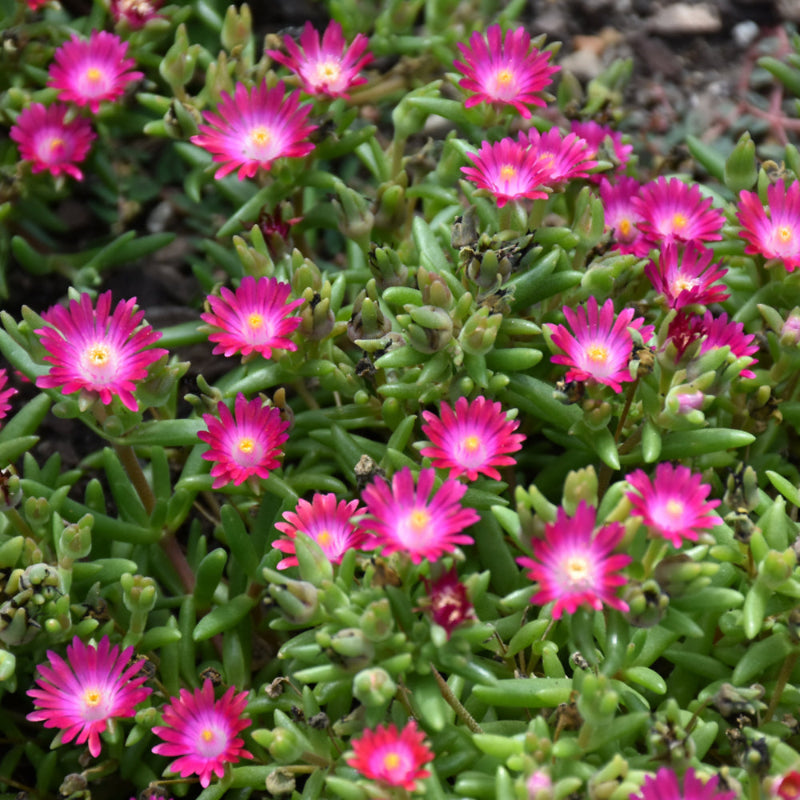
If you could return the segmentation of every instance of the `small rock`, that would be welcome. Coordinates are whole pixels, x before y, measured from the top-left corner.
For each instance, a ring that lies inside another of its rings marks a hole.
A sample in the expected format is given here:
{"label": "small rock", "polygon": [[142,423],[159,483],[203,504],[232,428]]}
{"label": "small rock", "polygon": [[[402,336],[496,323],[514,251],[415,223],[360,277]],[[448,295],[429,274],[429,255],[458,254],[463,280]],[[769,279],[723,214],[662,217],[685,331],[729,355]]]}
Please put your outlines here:
{"label": "small rock", "polygon": [[782,19],[789,22],[800,22],[800,0],[778,0],[777,5],[777,10]]}
{"label": "small rock", "polygon": [[746,20],[736,24],[732,29],[732,36],[737,45],[742,48],[747,48],[754,42],[759,32],[759,28],[758,24],[751,20]]}
{"label": "small rock", "polygon": [[709,4],[705,3],[694,5],[682,2],[677,2],[664,7],[648,20],[648,28],[651,32],[666,35],[701,34],[715,33],[722,29],[722,23],[718,10]]}
{"label": "small rock", "polygon": [[581,49],[567,55],[560,59],[560,63],[563,69],[573,74],[577,77],[584,80],[590,80],[598,76],[603,71],[603,64],[599,56],[595,51],[588,49]]}

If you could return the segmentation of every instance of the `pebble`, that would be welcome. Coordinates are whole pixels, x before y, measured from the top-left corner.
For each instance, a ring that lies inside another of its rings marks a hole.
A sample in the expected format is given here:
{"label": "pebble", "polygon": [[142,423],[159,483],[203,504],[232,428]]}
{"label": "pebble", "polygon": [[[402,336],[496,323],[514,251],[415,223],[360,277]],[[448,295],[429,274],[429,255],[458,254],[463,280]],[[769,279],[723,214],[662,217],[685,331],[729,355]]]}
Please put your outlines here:
{"label": "pebble", "polygon": [[707,3],[693,4],[678,2],[666,6],[662,8],[648,20],[648,29],[652,32],[664,35],[702,34],[714,33],[721,30],[722,24],[718,9]]}
{"label": "pebble", "polygon": [[755,40],[759,32],[759,28],[758,24],[751,20],[746,20],[736,24],[732,29],[732,36],[737,45],[743,49],[749,47]]}

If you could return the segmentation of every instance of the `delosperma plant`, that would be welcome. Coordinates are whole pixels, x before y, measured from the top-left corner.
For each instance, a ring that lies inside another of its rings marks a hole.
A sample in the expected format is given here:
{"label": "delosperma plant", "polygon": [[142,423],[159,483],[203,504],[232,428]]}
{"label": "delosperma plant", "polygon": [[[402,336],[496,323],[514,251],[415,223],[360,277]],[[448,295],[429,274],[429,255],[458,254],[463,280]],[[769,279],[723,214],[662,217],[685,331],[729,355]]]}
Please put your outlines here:
{"label": "delosperma plant", "polygon": [[[79,8],[41,0],[3,0],[0,198],[0,294],[9,299],[21,283],[43,289],[2,313],[0,391],[0,791],[5,798],[395,798],[659,800],[800,797],[800,647],[797,431],[800,424],[800,157],[776,111],[776,136],[685,137],[689,155],[678,163],[656,160],[626,121],[631,62],[617,61],[585,86],[559,64],[559,47],[520,22],[525,2],[331,0],[318,6],[324,22],[280,32],[259,30],[250,7],[211,1],[97,0]],[[192,286],[178,321],[158,322],[172,297],[144,301],[118,287],[146,283],[158,257]],[[782,95],[800,89],[800,41],[785,39],[780,55],[760,61]],[[77,234],[63,214],[68,201],[91,219]]]}

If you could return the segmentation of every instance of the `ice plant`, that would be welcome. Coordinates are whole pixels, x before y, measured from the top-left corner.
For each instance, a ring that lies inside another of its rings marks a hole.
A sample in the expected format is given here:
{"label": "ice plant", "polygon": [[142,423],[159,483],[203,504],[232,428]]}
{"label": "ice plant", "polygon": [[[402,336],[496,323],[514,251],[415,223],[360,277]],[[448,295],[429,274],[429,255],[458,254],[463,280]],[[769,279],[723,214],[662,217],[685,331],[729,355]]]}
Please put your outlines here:
{"label": "ice plant", "polygon": [[232,685],[219,700],[215,700],[212,681],[205,679],[202,688],[191,692],[181,688],[178,698],[173,697],[163,712],[163,725],[154,726],[153,732],[165,741],[152,748],[154,753],[170,757],[178,756],[169,766],[170,770],[184,778],[197,774],[203,788],[209,787],[212,775],[223,778],[226,764],[234,764],[245,758],[254,758],[244,747],[244,740],[238,735],[251,724],[251,720],[241,718],[247,706],[248,692],[237,693]]}
{"label": "ice plant", "polygon": [[597,165],[585,141],[576,134],[570,133],[565,136],[554,126],[543,135],[534,128],[520,134],[519,143],[526,144],[536,156],[538,164],[542,167],[545,174],[544,182],[550,186],[555,187],[575,178],[585,178],[589,176],[589,171]]}
{"label": "ice plant", "polygon": [[546,324],[553,343],[564,352],[552,356],[553,363],[562,364],[571,367],[566,374],[566,381],[581,381],[592,380],[609,386],[620,393],[622,383],[634,380],[629,367],[634,340],[631,331],[637,331],[645,345],[654,333],[653,326],[645,325],[642,317],[634,318],[634,309],[625,309],[614,319],[613,301],[609,298],[600,309],[593,295],[584,306],[574,310],[566,305],[562,310],[572,333],[563,325]]}
{"label": "ice plant", "polygon": [[407,466],[392,476],[391,486],[380,476],[363,491],[363,498],[370,516],[361,521],[362,527],[371,532],[364,544],[367,549],[381,547],[386,555],[399,551],[407,553],[414,563],[420,563],[424,558],[433,561],[462,544],[472,544],[473,538],[461,532],[481,518],[475,510],[461,507],[460,501],[467,487],[455,480],[447,480],[434,492],[435,470],[430,468],[421,470],[415,487],[413,475]]}
{"label": "ice plant", "polygon": [[361,546],[366,536],[361,527],[350,522],[352,518],[366,513],[366,507],[358,507],[358,499],[348,502],[344,500],[338,501],[334,493],[323,494],[315,493],[310,502],[301,498],[294,511],[283,512],[284,522],[276,522],[274,526],[286,536],[273,542],[273,546],[289,556],[277,563],[277,569],[282,569],[297,565],[298,560],[295,554],[295,539],[297,532],[307,533],[319,545],[331,563],[339,564],[347,551]]}
{"label": "ice plant", "polygon": [[7,415],[11,407],[10,398],[17,394],[17,390],[12,387],[4,388],[8,381],[8,374],[6,369],[0,369],[0,420],[4,419]]}
{"label": "ice plant", "polygon": [[[760,349],[753,334],[744,334],[744,323],[729,321],[726,312],[715,319],[710,311],[706,311],[702,318],[695,318],[695,330],[697,334],[703,337],[700,346],[700,354],[704,353],[716,348],[729,347],[732,355],[737,359],[748,357],[749,365],[754,365],[758,361],[750,357]],[[740,375],[744,378],[755,378],[755,373],[749,369],[742,369]]]}
{"label": "ice plant", "polygon": [[529,34],[521,27],[506,32],[504,37],[499,25],[495,24],[489,27],[485,36],[473,31],[468,45],[461,43],[457,44],[463,60],[455,60],[454,65],[464,76],[458,84],[473,95],[464,101],[467,108],[483,102],[497,106],[512,105],[526,120],[532,116],[528,106],[544,106],[546,102],[541,93],[552,83],[552,75],[561,68],[550,63],[551,53],[541,51],[532,46]]}
{"label": "ice plant", "polygon": [[475,481],[480,473],[498,481],[502,478],[496,467],[516,464],[515,459],[507,454],[520,450],[525,437],[514,432],[519,425],[519,421],[509,419],[499,402],[492,402],[481,395],[471,402],[460,396],[452,409],[445,401],[441,404],[439,417],[428,411],[422,411],[423,420],[422,430],[432,444],[421,449],[422,456],[430,457],[435,468],[448,469],[450,479],[464,475],[469,481]]}
{"label": "ice plant", "polygon": [[633,200],[639,193],[641,185],[634,177],[620,176],[613,184],[604,177],[600,177],[599,190],[605,216],[605,230],[612,232],[615,248],[623,254],[633,254],[641,257],[646,255],[650,248],[637,225],[643,217],[634,206]]}
{"label": "ice plant", "polygon": [[668,179],[662,176],[655,180],[643,185],[638,196],[634,200],[634,205],[641,217],[639,226],[651,246],[660,246],[667,241],[703,243],[722,239],[721,231],[725,220],[722,210],[712,208],[712,197],[703,197],[697,184],[688,185],[676,177]]}
{"label": "ice plant", "polygon": [[527,575],[538,584],[538,589],[531,599],[532,604],[543,605],[555,601],[551,614],[553,619],[560,619],[565,610],[570,615],[581,605],[600,610],[604,604],[619,610],[628,611],[628,605],[616,595],[616,589],[625,583],[625,577],[619,573],[632,559],[624,554],[611,555],[625,534],[625,528],[618,522],[608,524],[595,531],[596,509],[582,500],[571,518],[562,507],[558,509],[555,522],[545,525],[544,540],[534,539],[532,543],[534,558],[523,556],[516,559],[519,564],[528,569]]}
{"label": "ice plant", "polygon": [[800,266],[800,183],[796,180],[787,185],[783,178],[767,188],[768,209],[765,210],[757,193],[746,191],[740,192],[740,204],[737,216],[742,228],[739,235],[747,241],[745,252],[751,254],[762,255],[770,262],[782,263],[789,272]]}
{"label": "ice plant", "polygon": [[692,304],[707,305],[724,301],[730,296],[723,285],[715,282],[723,278],[727,270],[721,263],[711,264],[714,254],[709,248],[694,245],[690,243],[682,247],[673,242],[667,242],[661,250],[657,261],[650,261],[645,268],[645,272],[656,290],[663,295],[668,307],[679,309]]}
{"label": "ice plant", "polygon": [[466,621],[476,619],[473,606],[469,599],[465,585],[460,581],[455,567],[452,567],[433,580],[423,578],[427,596],[422,601],[423,608],[429,612],[434,623],[443,628],[446,632],[448,640],[454,630]]}
{"label": "ice plant", "polygon": [[245,357],[258,352],[265,358],[270,358],[274,349],[295,351],[298,346],[287,337],[300,325],[301,317],[288,315],[305,301],[299,299],[287,302],[291,291],[291,284],[280,282],[274,278],[245,276],[235,292],[223,286],[220,291],[221,297],[209,296],[207,301],[211,311],[200,314],[201,318],[213,328],[208,340],[217,343],[212,353],[229,357],[238,353]]}
{"label": "ice plant", "polygon": [[429,776],[430,772],[424,768],[426,764],[433,760],[434,754],[424,743],[424,733],[418,729],[415,721],[411,720],[399,731],[394,724],[380,725],[374,730],[367,730],[358,738],[352,740],[351,744],[354,754],[346,759],[348,764],[368,779],[375,781],[386,787],[401,787],[410,792],[417,790],[417,781]]}
{"label": "ice plant", "polygon": [[110,9],[111,16],[117,24],[124,22],[131,30],[136,30],[145,26],[150,20],[160,18],[158,11],[162,4],[163,0],[111,0]]}
{"label": "ice plant", "polygon": [[508,201],[521,198],[544,199],[549,195],[543,184],[547,181],[547,173],[544,165],[539,162],[535,153],[523,144],[508,137],[496,143],[482,142],[480,150],[476,153],[467,153],[467,157],[473,162],[473,166],[462,167],[462,172],[480,188],[486,190],[496,198],[498,207],[502,208]]}
{"label": "ice plant", "polygon": [[214,174],[218,180],[235,170],[239,179],[252,178],[259,168],[268,170],[276,159],[283,157],[300,158],[314,150],[314,145],[304,139],[317,127],[306,123],[312,108],[310,104],[300,104],[300,91],[295,91],[285,96],[284,83],[280,81],[271,89],[264,83],[251,89],[240,83],[236,85],[233,97],[226,92],[221,93],[222,100],[215,112],[206,111],[203,115],[206,123],[198,126],[199,134],[191,137],[191,142],[212,154],[214,162],[223,164]]}
{"label": "ice plant", "polygon": [[732,791],[717,791],[719,776],[715,775],[704,783],[696,774],[693,768],[688,768],[681,782],[675,772],[667,767],[661,767],[655,776],[647,775],[640,793],[630,796],[630,800],[734,800],[736,793]]}
{"label": "ice plant", "polygon": [[800,772],[793,770],[772,781],[770,788],[771,796],[779,798],[782,800],[800,800]]}
{"label": "ice plant", "polygon": [[149,325],[140,325],[145,311],[135,309],[136,297],[119,301],[115,309],[111,311],[111,291],[106,291],[98,297],[96,310],[88,293],[82,293],[78,300],[71,299],[68,308],[57,305],[42,314],[47,326],[36,330],[47,353],[43,359],[52,365],[48,373],[37,378],[36,385],[41,388],[59,388],[66,394],[83,392],[107,405],[117,396],[130,411],[138,411],[138,402],[135,396],[136,382],[147,377],[149,366],[167,354],[166,350],[151,346],[161,338],[161,333],[153,330]]}
{"label": "ice plant", "polygon": [[[583,121],[573,120],[570,126],[571,132],[576,134],[587,143],[589,153],[593,156],[598,155],[601,148],[610,144],[610,151],[607,153],[617,161],[617,172],[621,172],[629,162],[634,146],[623,142],[621,133],[606,125],[602,125],[592,120]],[[599,180],[600,174],[595,177]]]}
{"label": "ice plant", "polygon": [[54,52],[54,61],[49,72],[49,85],[59,90],[59,98],[63,101],[89,107],[93,113],[97,113],[101,101],[115,101],[122,95],[128,84],[143,77],[143,73],[131,70],[135,65],[135,60],[125,57],[129,45],[111,32],[93,30],[88,41],[74,35]]}
{"label": "ice plant", "polygon": [[303,91],[312,95],[326,95],[332,97],[348,97],[347,93],[350,88],[365,83],[366,79],[358,75],[359,71],[374,58],[370,53],[364,53],[368,45],[368,38],[359,32],[348,47],[341,26],[336,20],[330,22],[321,39],[319,33],[310,22],[306,21],[298,46],[290,36],[284,36],[283,43],[289,55],[273,50],[267,50],[267,55],[290,69],[301,78]]}
{"label": "ice plant", "polygon": [[211,447],[203,454],[203,458],[214,463],[210,472],[214,480],[212,488],[216,489],[233,482],[236,487],[252,476],[266,479],[272,471],[280,466],[281,446],[288,438],[289,421],[282,419],[279,408],[264,405],[258,396],[249,402],[241,392],[236,396],[233,414],[224,402],[218,403],[218,417],[211,414],[202,415],[208,430],[198,432],[199,438]]}
{"label": "ice plant", "polygon": [[97,645],[86,645],[76,636],[66,650],[66,660],[53,651],[46,651],[50,663],[37,666],[40,676],[36,681],[37,686],[26,693],[33,698],[36,710],[27,715],[28,720],[44,723],[44,728],[58,728],[62,743],[74,741],[79,745],[86,743],[92,756],[96,758],[101,752],[100,734],[105,731],[110,721],[117,718],[134,717],[136,705],[145,700],[152,690],[141,685],[147,680],[147,675],[139,675],[143,664],[142,660],[130,663],[135,648],[129,647],[121,652],[118,646],[111,647],[109,638],[105,635]]}
{"label": "ice plant", "polygon": [[30,162],[32,173],[48,171],[55,177],[65,174],[82,181],[83,173],[77,165],[86,158],[95,135],[88,120],[78,117],[67,120],[69,109],[66,105],[56,103],[48,107],[38,103],[31,103],[17,118],[9,133],[10,138],[18,144],[21,158]]}
{"label": "ice plant", "polygon": [[699,533],[722,523],[722,519],[712,512],[720,504],[720,500],[707,500],[712,487],[702,482],[702,476],[683,466],[674,466],[668,463],[659,463],[652,481],[640,468],[625,477],[632,490],[625,493],[633,507],[633,513],[642,517],[646,525],[677,548],[685,541],[697,541]]}

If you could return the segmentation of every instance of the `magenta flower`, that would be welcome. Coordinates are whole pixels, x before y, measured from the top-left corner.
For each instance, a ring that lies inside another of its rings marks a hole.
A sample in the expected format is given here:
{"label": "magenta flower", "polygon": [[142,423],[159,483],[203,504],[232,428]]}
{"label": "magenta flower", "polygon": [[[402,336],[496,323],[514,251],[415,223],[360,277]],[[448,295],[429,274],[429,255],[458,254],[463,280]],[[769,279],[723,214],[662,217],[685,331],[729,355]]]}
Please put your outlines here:
{"label": "magenta flower", "polygon": [[49,85],[59,90],[59,96],[61,100],[90,108],[93,113],[98,113],[100,101],[115,101],[121,96],[129,83],[144,77],[143,72],[131,71],[136,61],[125,57],[129,45],[112,33],[93,30],[88,41],[81,39],[75,34],[55,51],[54,60],[49,72]]}
{"label": "magenta flower", "polygon": [[317,542],[331,563],[339,564],[348,550],[360,547],[367,535],[359,526],[352,523],[351,518],[366,513],[366,507],[358,507],[358,501],[338,501],[335,493],[323,494],[316,493],[310,502],[300,499],[294,512],[285,512],[282,517],[287,521],[275,523],[275,527],[289,538],[273,541],[273,547],[290,556],[281,560],[277,565],[278,570],[298,565],[294,542],[297,532],[306,533]]}
{"label": "magenta flower", "polygon": [[307,21],[301,34],[299,47],[290,36],[284,36],[283,42],[289,56],[275,50],[267,50],[267,55],[287,67],[300,77],[304,91],[312,95],[327,95],[331,97],[348,97],[347,92],[350,88],[365,83],[366,79],[358,75],[359,71],[374,58],[371,53],[363,54],[368,45],[368,37],[358,33],[349,47],[344,38],[341,24],[331,20],[320,41],[320,33]]}
{"label": "magenta flower", "polygon": [[240,352],[245,358],[256,352],[269,359],[274,349],[294,351],[298,346],[287,337],[302,323],[300,316],[286,316],[304,302],[303,298],[287,302],[291,289],[290,284],[280,282],[274,278],[245,276],[234,293],[223,286],[220,291],[221,297],[209,296],[207,301],[212,311],[201,314],[201,318],[207,323],[217,329],[209,334],[209,340],[218,344],[212,352],[229,357]]}
{"label": "magenta flower", "polygon": [[198,432],[198,437],[209,445],[210,449],[201,456],[206,460],[215,462],[210,471],[211,476],[215,478],[211,488],[217,489],[231,482],[238,486],[252,476],[266,479],[271,471],[279,467],[282,454],[280,447],[288,438],[289,421],[281,419],[280,409],[264,405],[259,397],[248,402],[241,392],[235,399],[234,414],[230,411],[224,402],[218,403],[218,418],[211,414],[202,415],[208,430]]}
{"label": "magenta flower", "polygon": [[265,83],[250,90],[243,84],[236,84],[234,96],[222,91],[222,101],[215,112],[203,112],[206,123],[198,126],[200,134],[191,137],[190,141],[211,153],[214,161],[223,164],[215,173],[215,178],[219,179],[238,169],[237,175],[240,180],[253,177],[259,168],[268,170],[275,160],[282,157],[302,158],[315,148],[310,141],[303,141],[317,126],[305,124],[313,106],[309,104],[300,105],[299,90],[284,96],[284,83],[279,81],[274,88],[267,88]]}
{"label": "magenta flower", "polygon": [[[602,125],[592,120],[581,122],[573,119],[570,126],[571,132],[576,134],[586,142],[589,152],[593,156],[598,155],[601,147],[606,147],[609,153],[617,162],[617,168],[615,172],[621,173],[629,162],[634,145],[623,143],[621,133],[606,125]],[[596,180],[600,179],[601,175],[595,175]]]}
{"label": "magenta flower", "polygon": [[793,770],[773,780],[770,787],[770,795],[784,800],[798,800],[800,797],[800,772]]}
{"label": "magenta flower", "polygon": [[[706,311],[702,318],[696,317],[694,323],[696,333],[700,336],[704,336],[700,346],[700,355],[713,349],[728,346],[732,355],[737,359],[751,356],[759,350],[754,334],[745,334],[743,323],[729,321],[726,313],[721,314],[719,318],[714,318],[710,311]],[[749,369],[743,369],[740,374],[742,378],[754,378],[756,374]],[[757,360],[750,358],[749,365],[757,364]]]}
{"label": "magenta flower", "polygon": [[743,228],[738,234],[748,242],[745,248],[746,253],[764,256],[769,261],[780,261],[789,272],[800,266],[800,183],[794,181],[787,187],[783,178],[774,184],[767,187],[768,209],[765,210],[757,193],[746,191],[740,192],[740,206],[737,216]]}
{"label": "magenta flower", "polygon": [[393,475],[391,487],[383,478],[378,478],[363,491],[363,498],[370,516],[362,521],[362,527],[373,532],[363,544],[368,549],[383,547],[383,554],[405,551],[416,565],[424,559],[434,561],[444,554],[452,552],[457,545],[473,543],[473,538],[460,532],[480,519],[477,511],[460,507],[460,501],[467,487],[454,480],[446,480],[432,496],[436,471],[430,468],[421,470],[416,488],[410,468],[406,467]]}
{"label": "magenta flower", "polygon": [[638,225],[642,218],[639,212],[634,205],[633,200],[639,193],[641,186],[634,177],[621,176],[612,184],[604,177],[600,177],[599,192],[604,210],[606,231],[613,231],[613,238],[617,250],[623,254],[633,254],[641,257],[648,254],[650,247],[639,229]]}
{"label": "magenta flower", "polygon": [[508,418],[499,402],[492,402],[480,396],[470,403],[464,396],[457,399],[454,410],[446,403],[441,403],[440,416],[424,410],[422,431],[432,443],[421,450],[422,455],[432,458],[434,468],[450,469],[449,478],[456,478],[464,474],[470,482],[476,480],[479,472],[498,481],[502,478],[496,467],[516,464],[515,459],[507,454],[521,449],[525,436],[513,433],[519,425],[519,421]]}
{"label": "magenta flower", "polygon": [[33,698],[36,710],[27,715],[28,720],[44,723],[44,728],[58,728],[62,743],[69,743],[74,739],[77,746],[87,742],[91,755],[96,758],[101,752],[100,734],[106,730],[109,719],[134,717],[136,705],[145,700],[152,690],[141,685],[148,679],[146,675],[137,676],[144,662],[140,660],[129,664],[135,648],[129,647],[120,653],[118,646],[111,647],[108,636],[104,636],[97,645],[86,645],[76,636],[66,650],[66,661],[53,651],[46,651],[50,663],[37,666],[40,676],[36,681],[38,688],[28,689],[27,694]]}
{"label": "magenta flower", "polygon": [[693,473],[686,466],[673,466],[668,463],[659,463],[652,482],[640,468],[625,477],[632,490],[625,494],[633,506],[633,513],[643,518],[646,525],[679,548],[684,540],[697,541],[699,533],[722,523],[721,518],[711,512],[720,504],[719,500],[706,500],[712,487],[702,482],[702,475]]}
{"label": "magenta flower", "polygon": [[729,297],[724,285],[715,282],[723,278],[728,270],[719,263],[710,265],[715,254],[708,248],[689,243],[683,248],[669,241],[664,244],[657,262],[650,261],[645,268],[645,273],[651,281],[655,289],[663,295],[669,308],[679,309],[689,305],[697,304],[706,305],[723,301]]}
{"label": "magenta flower", "polygon": [[17,394],[17,390],[12,387],[4,388],[8,381],[8,372],[4,369],[0,369],[0,420],[5,418],[11,408],[10,398]]}
{"label": "magenta flower", "polygon": [[50,0],[26,0],[26,3],[29,9],[35,11],[45,6]]}
{"label": "magenta flower", "polygon": [[235,763],[244,758],[254,758],[244,747],[244,741],[238,734],[251,724],[251,720],[241,718],[246,708],[248,696],[247,692],[235,693],[235,687],[231,686],[219,700],[215,700],[213,686],[210,680],[206,678],[202,688],[191,692],[182,688],[178,698],[173,698],[163,712],[163,725],[153,726],[153,732],[165,742],[152,748],[155,754],[171,757],[178,756],[169,766],[170,770],[184,778],[197,774],[204,789],[210,785],[212,775],[223,778],[226,763]]}
{"label": "magenta flower", "polygon": [[455,567],[451,567],[434,580],[423,578],[427,596],[423,601],[423,608],[429,612],[434,622],[445,630],[448,640],[453,631],[466,621],[476,619],[474,608],[469,599],[465,585],[460,581]]}
{"label": "magenta flower", "polygon": [[527,144],[536,156],[538,164],[543,168],[546,176],[544,182],[554,187],[576,178],[585,178],[589,176],[589,171],[597,165],[585,141],[572,132],[564,136],[554,127],[544,134],[533,128],[519,136],[520,143]]}
{"label": "magenta flower", "polygon": [[736,792],[732,791],[717,791],[719,776],[715,775],[704,784],[696,775],[694,769],[690,767],[685,773],[682,784],[673,770],[666,767],[661,767],[655,776],[647,775],[640,794],[630,795],[630,800],[734,800]]}
{"label": "magenta flower", "polygon": [[632,331],[637,331],[646,345],[654,333],[654,326],[644,324],[644,318],[633,318],[634,309],[625,309],[614,319],[613,301],[609,298],[599,310],[596,298],[591,296],[584,307],[574,310],[565,305],[563,311],[572,333],[563,325],[546,324],[553,344],[562,350],[564,354],[556,354],[551,359],[553,363],[568,365],[572,368],[566,373],[566,381],[580,381],[593,380],[611,387],[617,392],[621,391],[621,384],[633,380],[629,367],[633,343]]}
{"label": "magenta flower", "polygon": [[357,739],[352,739],[351,744],[354,754],[346,759],[348,765],[355,769],[368,779],[376,781],[386,787],[401,787],[410,792],[416,791],[418,780],[428,777],[431,773],[423,767],[433,759],[434,754],[424,743],[424,733],[418,729],[415,720],[410,720],[400,732],[394,724],[384,726],[380,725],[373,731],[367,730]]}
{"label": "magenta flower", "polygon": [[55,177],[65,174],[82,181],[83,173],[76,165],[85,159],[95,135],[88,120],[78,117],[67,121],[68,107],[57,103],[47,107],[39,103],[33,103],[20,113],[8,136],[18,143],[21,158],[30,162],[33,173],[48,171]]}
{"label": "magenta flower", "polygon": [[478,153],[467,153],[467,157],[473,162],[474,166],[462,167],[462,172],[481,189],[484,189],[496,197],[498,207],[502,208],[508,201],[520,198],[545,199],[549,196],[543,184],[547,179],[545,168],[538,160],[535,153],[523,144],[508,137],[492,145],[484,140]]}
{"label": "magenta flower", "polygon": [[59,388],[66,394],[85,392],[91,396],[96,395],[104,405],[109,405],[116,395],[130,411],[138,411],[138,402],[134,395],[136,388],[135,382],[147,377],[149,366],[169,353],[166,349],[150,347],[161,338],[161,333],[153,330],[149,325],[140,325],[145,312],[141,310],[135,311],[136,298],[120,301],[111,313],[111,291],[106,291],[98,297],[96,311],[88,293],[81,294],[79,300],[70,300],[68,309],[57,305],[41,315],[49,327],[36,329],[47,354],[43,359],[52,365],[49,372],[35,380],[39,388]]}
{"label": "magenta flower", "polygon": [[690,186],[677,178],[667,179],[663,176],[642,186],[639,195],[632,201],[642,218],[639,226],[651,246],[658,246],[668,241],[703,243],[722,239],[721,231],[725,220],[722,210],[711,208],[713,198],[703,197],[696,183]]}
{"label": "magenta flower", "polygon": [[541,94],[552,81],[552,75],[561,68],[550,63],[551,54],[532,47],[529,34],[521,27],[506,32],[505,38],[498,24],[489,27],[485,37],[474,31],[468,45],[456,44],[464,61],[454,61],[454,65],[465,77],[458,82],[460,86],[474,95],[464,101],[467,108],[485,102],[496,106],[511,105],[526,119],[532,117],[528,105],[542,106],[546,104]]}
{"label": "magenta flower", "polygon": [[164,0],[111,0],[110,13],[116,25],[123,22],[131,29],[135,30],[143,28],[149,20],[163,18],[157,13]]}
{"label": "magenta flower", "polygon": [[614,522],[595,530],[596,509],[581,501],[573,517],[569,517],[563,508],[558,509],[556,521],[545,526],[544,540],[533,539],[533,558],[523,556],[516,559],[521,566],[528,568],[528,577],[539,584],[539,589],[531,599],[532,604],[543,605],[555,601],[552,611],[552,618],[558,620],[565,611],[571,615],[580,605],[600,610],[604,604],[622,611],[628,611],[628,605],[616,595],[616,588],[624,584],[625,577],[617,573],[633,560],[628,555],[612,554],[623,538],[625,530],[622,524]]}

